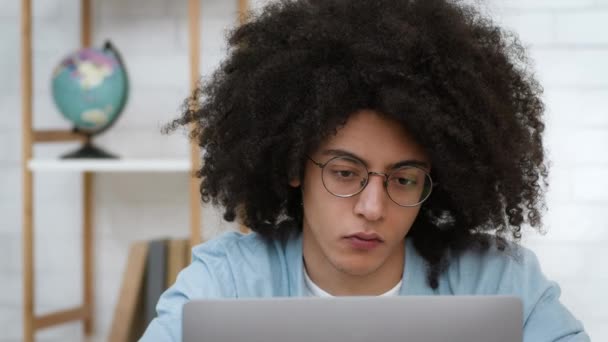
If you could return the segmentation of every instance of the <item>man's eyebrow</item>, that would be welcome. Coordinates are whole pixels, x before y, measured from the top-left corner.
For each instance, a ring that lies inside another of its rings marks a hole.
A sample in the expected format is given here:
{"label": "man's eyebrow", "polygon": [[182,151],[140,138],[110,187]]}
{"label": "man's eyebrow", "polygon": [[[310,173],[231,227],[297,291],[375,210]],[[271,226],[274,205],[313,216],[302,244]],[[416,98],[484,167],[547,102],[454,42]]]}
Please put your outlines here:
{"label": "man's eyebrow", "polygon": [[422,168],[426,170],[430,169],[430,166],[427,162],[419,160],[409,159],[411,160],[406,160],[400,161],[394,164],[389,168],[391,169],[395,169],[406,166],[414,166]]}
{"label": "man's eyebrow", "polygon": [[[362,162],[365,166],[369,168],[369,164],[367,161],[353,153],[345,150],[339,149],[327,149],[322,152],[322,155],[336,157],[348,157]],[[395,169],[406,166],[414,166],[423,168],[428,170],[430,167],[429,163],[421,160],[411,159],[403,160],[387,166],[386,169]]]}

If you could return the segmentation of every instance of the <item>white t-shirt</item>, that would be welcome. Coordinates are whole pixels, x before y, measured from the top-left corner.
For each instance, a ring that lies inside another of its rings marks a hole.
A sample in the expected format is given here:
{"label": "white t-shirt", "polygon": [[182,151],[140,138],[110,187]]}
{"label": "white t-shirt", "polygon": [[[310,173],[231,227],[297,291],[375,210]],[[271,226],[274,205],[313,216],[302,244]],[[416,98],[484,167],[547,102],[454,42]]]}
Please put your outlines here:
{"label": "white t-shirt", "polygon": [[[305,295],[311,297],[335,297],[322,289],[316,284],[312,280],[309,276],[307,272],[305,267],[303,268],[305,280]],[[396,286],[384,293],[378,296],[397,296],[399,293],[403,282],[402,278],[396,285]]]}

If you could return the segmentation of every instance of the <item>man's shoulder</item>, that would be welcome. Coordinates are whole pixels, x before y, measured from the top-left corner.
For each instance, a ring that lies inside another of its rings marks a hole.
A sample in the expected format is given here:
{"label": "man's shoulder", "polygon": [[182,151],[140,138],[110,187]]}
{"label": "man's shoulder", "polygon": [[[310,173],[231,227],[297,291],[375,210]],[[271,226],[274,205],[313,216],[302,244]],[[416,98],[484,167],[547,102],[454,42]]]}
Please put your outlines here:
{"label": "man's shoulder", "polygon": [[193,248],[192,252],[193,258],[193,262],[203,262],[211,268],[215,269],[219,267],[229,269],[233,272],[243,273],[276,272],[280,268],[285,268],[289,264],[300,261],[295,259],[296,253],[299,246],[299,236],[294,236],[284,239],[271,239],[254,232],[247,234],[233,231],[224,233],[212,239]]}
{"label": "man's shoulder", "polygon": [[288,293],[287,286],[288,269],[298,267],[297,263],[301,263],[301,259],[296,258],[297,254],[297,240],[291,240],[287,241],[268,239],[256,233],[244,234],[237,232],[228,232],[193,248],[193,264],[197,264],[205,270],[214,284],[219,287],[229,287],[234,289],[229,296],[242,297],[264,297]]}
{"label": "man's shoulder", "polygon": [[192,249],[193,257],[206,259],[209,258],[223,258],[236,255],[247,256],[254,256],[259,255],[261,251],[276,248],[276,244],[272,240],[266,239],[256,233],[245,234],[234,231],[225,232],[216,237],[209,240],[196,246]]}
{"label": "man's shoulder", "polygon": [[537,257],[533,251],[515,242],[507,242],[503,248],[494,243],[484,250],[470,249],[451,258],[447,271],[447,276],[452,288],[460,292],[475,294],[516,294],[521,291],[522,284],[531,285],[539,280],[544,280]]}

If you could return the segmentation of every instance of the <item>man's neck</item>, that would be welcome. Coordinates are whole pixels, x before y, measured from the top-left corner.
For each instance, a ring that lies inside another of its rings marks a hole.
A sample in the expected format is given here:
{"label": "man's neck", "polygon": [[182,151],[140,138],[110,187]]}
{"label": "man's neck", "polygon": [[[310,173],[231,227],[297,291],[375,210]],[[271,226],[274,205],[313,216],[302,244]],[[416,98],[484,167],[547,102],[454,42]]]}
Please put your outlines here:
{"label": "man's neck", "polygon": [[387,258],[382,265],[366,274],[352,274],[347,271],[338,268],[319,251],[316,250],[316,246],[310,246],[304,238],[303,245],[303,253],[304,265],[309,276],[314,283],[321,288],[332,295],[337,296],[359,296],[364,295],[373,296],[380,295],[390,290],[396,286],[402,278],[404,266],[405,252],[405,242],[400,250]]}

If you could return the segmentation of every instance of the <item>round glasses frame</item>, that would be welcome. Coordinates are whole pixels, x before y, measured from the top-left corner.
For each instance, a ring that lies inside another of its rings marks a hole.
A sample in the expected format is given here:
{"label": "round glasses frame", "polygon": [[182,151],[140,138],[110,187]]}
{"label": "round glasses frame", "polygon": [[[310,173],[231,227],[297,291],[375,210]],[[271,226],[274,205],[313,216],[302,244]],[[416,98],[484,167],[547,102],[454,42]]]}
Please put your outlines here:
{"label": "round glasses frame", "polygon": [[[306,157],[317,166],[321,169],[321,176],[324,187],[330,194],[340,198],[349,198],[355,196],[363,191],[369,183],[370,176],[375,175],[384,177],[383,185],[386,192],[391,201],[402,207],[413,207],[418,206],[429,198],[433,188],[434,184],[430,175],[425,169],[413,165],[405,166],[387,173],[376,172],[374,171],[369,171],[365,165],[356,159],[343,156],[337,156],[330,159],[324,163],[317,162],[308,155]],[[353,161],[360,164],[365,169],[367,176],[364,185],[355,193],[347,195],[339,195],[334,193],[328,189],[323,176],[323,171],[326,165],[337,159],[345,159]],[[404,168],[414,168],[424,172],[426,178],[429,182],[428,186],[429,190],[425,197],[415,204],[408,205],[404,205],[397,202],[392,198],[388,189],[388,181],[393,173]]]}

